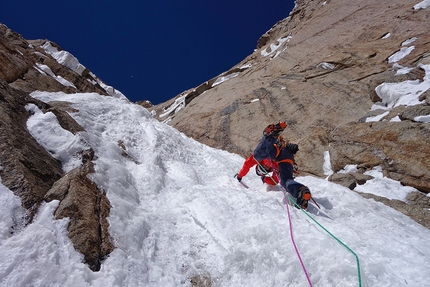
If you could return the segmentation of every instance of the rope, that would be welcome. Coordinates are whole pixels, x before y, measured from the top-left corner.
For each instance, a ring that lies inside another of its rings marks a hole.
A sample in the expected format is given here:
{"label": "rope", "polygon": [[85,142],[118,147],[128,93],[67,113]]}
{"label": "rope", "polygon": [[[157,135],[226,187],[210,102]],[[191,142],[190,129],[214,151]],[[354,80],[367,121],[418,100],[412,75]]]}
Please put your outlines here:
{"label": "rope", "polygon": [[290,228],[290,233],[293,244],[295,248],[301,264],[311,287],[312,285],[310,279],[306,270],[303,263],[297,248],[295,244],[292,232],[292,227],[289,209],[288,205],[288,201],[286,199],[290,200],[301,210],[314,222],[326,232],[340,244],[346,248],[349,252],[353,254],[356,260],[358,277],[358,286],[360,287],[362,286],[361,277],[360,265],[358,255],[349,247],[329,231],[306,211],[300,207],[286,191],[283,187],[279,185],[257,160],[253,158],[262,169],[269,176],[279,189],[284,195],[284,199],[286,203]]}
{"label": "rope", "polygon": [[300,255],[300,253],[296,245],[293,234],[292,223],[289,209],[288,200],[284,192],[284,199],[287,210],[289,223],[290,237],[299,260],[306,277],[309,284],[309,286],[313,287],[309,276],[304,264]]}
{"label": "rope", "polygon": [[[310,287],[312,287],[312,283],[302,259],[299,251],[294,239],[292,224],[291,217],[289,209],[288,200],[286,190],[284,193],[284,189],[278,184],[276,182],[270,174],[269,176],[279,189],[283,192],[284,196],[284,199],[287,210],[289,225],[290,237],[296,253],[306,277]],[[260,163],[254,158],[254,159],[264,172],[268,175],[268,173]]]}

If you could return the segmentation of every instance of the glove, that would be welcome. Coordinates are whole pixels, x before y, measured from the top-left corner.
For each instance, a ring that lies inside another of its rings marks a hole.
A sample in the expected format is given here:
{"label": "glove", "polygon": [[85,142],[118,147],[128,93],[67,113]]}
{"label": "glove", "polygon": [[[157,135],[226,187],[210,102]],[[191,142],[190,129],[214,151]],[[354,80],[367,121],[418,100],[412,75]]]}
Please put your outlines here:
{"label": "glove", "polygon": [[277,124],[272,124],[267,126],[263,132],[263,134],[267,137],[278,137],[287,126],[288,125],[284,122],[280,122]]}
{"label": "glove", "polygon": [[234,176],[240,183],[242,179],[242,178],[238,176],[238,173],[237,172]]}
{"label": "glove", "polygon": [[289,143],[288,142],[287,147],[293,154],[296,154],[299,149],[297,144]]}

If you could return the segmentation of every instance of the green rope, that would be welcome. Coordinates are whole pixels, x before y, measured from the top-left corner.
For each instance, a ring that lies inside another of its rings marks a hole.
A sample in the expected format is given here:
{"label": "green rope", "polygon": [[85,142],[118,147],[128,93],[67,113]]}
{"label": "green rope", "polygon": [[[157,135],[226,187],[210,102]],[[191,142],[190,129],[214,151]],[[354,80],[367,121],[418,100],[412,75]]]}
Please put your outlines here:
{"label": "green rope", "polygon": [[300,207],[290,195],[276,182],[273,178],[256,159],[254,159],[257,163],[262,169],[272,180],[276,185],[284,194],[288,199],[289,201],[294,203],[294,205],[304,212],[307,216],[326,232],[339,243],[343,246],[351,253],[355,256],[357,266],[358,278],[358,286],[361,287],[362,285],[361,280],[361,276],[359,258],[357,254],[349,247],[339,239],[335,236],[327,229],[315,219],[306,211]]}

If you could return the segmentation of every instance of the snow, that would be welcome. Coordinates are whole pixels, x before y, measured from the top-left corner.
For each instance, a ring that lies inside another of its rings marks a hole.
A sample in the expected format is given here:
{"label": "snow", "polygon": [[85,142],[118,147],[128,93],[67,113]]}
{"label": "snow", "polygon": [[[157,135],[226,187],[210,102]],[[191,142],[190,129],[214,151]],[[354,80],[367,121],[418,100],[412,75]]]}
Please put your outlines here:
{"label": "snow", "polygon": [[384,118],[385,116],[389,114],[389,111],[387,111],[379,115],[372,117],[370,117],[366,118],[366,122],[377,122]]}
{"label": "snow", "polygon": [[430,115],[425,115],[427,116],[418,116],[413,119],[416,121],[429,123],[430,121]]}
{"label": "snow", "polygon": [[410,54],[415,48],[414,46],[406,47],[418,39],[417,37],[413,37],[411,38],[406,40],[401,44],[402,48],[397,52],[392,55],[388,58],[388,63],[394,63],[394,67],[399,64],[396,63],[398,62]]}
{"label": "snow", "polygon": [[340,173],[344,173],[342,174],[353,173],[358,172],[358,170],[357,165],[347,165],[341,170],[337,172]]}
{"label": "snow", "polygon": [[85,142],[82,138],[80,134],[74,135],[61,127],[55,115],[51,112],[43,113],[35,104],[28,104],[25,109],[32,114],[27,122],[27,127],[33,137],[55,158],[59,160],[63,163],[63,171],[68,172],[74,168],[80,166],[82,159],[78,152],[90,148],[85,146]]}
{"label": "snow", "polygon": [[374,177],[372,180],[368,180],[364,185],[359,185],[354,189],[359,192],[367,192],[371,191],[370,193],[390,199],[394,199],[401,200],[406,202],[406,197],[410,192],[417,191],[416,189],[408,186],[402,186],[401,183],[388,178],[383,175],[381,167],[375,167],[374,169],[366,172],[364,174]]}
{"label": "snow", "polygon": [[412,43],[418,39],[417,37],[413,37],[409,39],[408,39],[402,43],[402,46],[406,46]]}
{"label": "snow", "polygon": [[402,105],[408,106],[421,104],[426,101],[419,101],[419,96],[423,93],[430,88],[430,65],[419,65],[424,70],[426,74],[422,82],[418,80],[409,80],[401,82],[395,83],[383,83],[375,88],[376,93],[382,100],[381,102],[377,103],[372,106],[372,110],[381,109],[385,109],[390,110],[395,107]]}
{"label": "snow", "polygon": [[86,69],[83,65],[79,63],[78,59],[68,52],[63,50],[62,51],[58,51],[57,47],[52,46],[50,42],[48,41],[42,46],[41,46],[45,51],[45,52],[49,54],[59,63],[69,68],[74,71],[80,75],[82,75],[82,72]]}
{"label": "snow", "polygon": [[400,75],[407,74],[412,70],[414,69],[412,68],[404,67],[398,64],[399,63],[394,63],[393,66],[393,68],[397,69],[395,76],[396,75]]}
{"label": "snow", "polygon": [[[426,101],[420,101],[419,96],[430,88],[430,65],[419,64],[418,67],[425,71],[425,75],[422,82],[418,80],[411,80],[395,83],[383,83],[376,87],[375,91],[382,101],[377,103],[372,106],[371,110],[385,109],[389,111],[393,108],[401,105],[408,106],[423,104]],[[413,37],[402,42],[402,48],[388,58],[388,63],[393,63],[393,68],[397,70],[395,75],[401,75],[409,73],[414,68],[401,66],[398,62],[409,55],[414,50],[414,46],[406,47],[417,40],[417,37]],[[368,119],[365,121],[379,121],[387,115],[388,111],[383,114]],[[394,122],[399,120],[395,119]]]}
{"label": "snow", "polygon": [[[290,36],[286,36],[288,37],[284,37],[277,39],[275,43],[271,43],[267,48],[261,51],[261,56],[265,57],[271,55],[276,52],[276,53],[272,58],[272,59],[276,58],[279,54],[281,52],[277,51],[284,43],[284,42],[288,43],[292,37]],[[288,47],[285,47],[282,51],[283,51]]]}
{"label": "snow", "polygon": [[329,151],[325,151],[324,154],[324,161],[323,168],[324,174],[329,176],[330,175],[334,173],[331,167],[330,156]]}
{"label": "snow", "polygon": [[245,64],[238,68],[242,70],[247,69],[252,67],[252,64],[248,63],[249,64]]}
{"label": "snow", "polygon": [[60,76],[55,75],[49,67],[45,65],[38,63],[35,64],[38,65],[33,68],[37,69],[40,73],[45,74],[47,74],[54,78],[57,81],[64,86],[69,86],[75,88],[76,88],[73,84]]}
{"label": "snow", "polygon": [[393,117],[390,121],[391,122],[401,122],[401,120],[399,116],[397,116]]}
{"label": "snow", "polygon": [[414,49],[416,47],[412,46],[409,46],[411,47],[402,47],[399,51],[392,55],[388,58],[388,63],[393,63],[397,62],[401,60],[411,53]]}
{"label": "snow", "polygon": [[404,82],[396,83],[384,83],[380,85],[375,89],[378,96],[382,99],[382,103],[386,108],[390,109],[400,105],[415,105],[420,104],[419,97],[423,88],[421,87],[426,85],[420,85],[419,80],[409,80]]}
{"label": "snow", "polygon": [[[45,52],[53,57],[58,63],[67,67],[78,74],[82,76],[82,72],[87,68],[81,64],[78,59],[68,52],[64,50],[59,51],[56,47],[52,46],[50,42],[46,41],[41,47],[45,50]],[[99,84],[109,95],[114,97],[126,99],[126,97],[119,91],[101,81],[96,75],[89,71],[89,75],[95,80],[93,81],[86,79],[93,84]]]}
{"label": "snow", "polygon": [[[309,176],[296,178],[309,187],[322,210],[310,204],[308,214],[284,203],[282,192],[266,192],[261,180],[251,172],[243,179],[250,189],[246,189],[232,177],[242,166],[244,159],[237,155],[208,147],[193,140],[169,126],[154,120],[147,110],[122,98],[101,96],[96,94],[73,94],[33,92],[32,96],[46,102],[59,100],[71,102],[76,112],[70,114],[86,131],[73,135],[63,130],[52,113],[43,113],[33,105],[27,105],[30,116],[27,127],[36,140],[67,167],[77,165],[74,156],[78,149],[92,147],[96,152],[95,171],[90,178],[105,191],[112,206],[109,219],[109,231],[116,248],[103,263],[100,272],[93,272],[82,262],[83,256],[75,251],[67,235],[68,219],[54,220],[53,213],[58,205],[58,200],[43,204],[31,225],[11,231],[11,226],[19,226],[23,212],[18,198],[8,189],[0,183],[0,286],[191,286],[190,279],[193,275],[209,276],[213,281],[211,286],[309,286],[292,244],[293,238],[313,286],[358,286],[358,271],[361,275],[362,286],[428,286],[430,279],[430,231],[399,212],[371,199],[365,199],[353,191],[325,180]],[[384,178],[377,168],[369,173],[376,178],[360,187],[360,192],[377,193],[387,197],[403,199],[409,191],[395,182]],[[314,219],[357,254],[361,263],[358,270],[355,256],[319,226]],[[133,160],[122,156],[118,140],[122,141]],[[353,171],[354,167],[346,166],[344,171]],[[289,213],[293,232],[290,236]]]}
{"label": "snow", "polygon": [[22,217],[24,213],[24,209],[21,206],[21,202],[20,198],[16,196],[2,184],[0,179],[0,202],[2,203],[0,206],[0,242],[1,242],[11,237],[14,232],[16,231],[16,227],[12,228],[14,226],[21,227],[18,223],[20,217]]}
{"label": "snow", "polygon": [[323,62],[318,65],[317,66],[327,70],[333,70],[335,67],[335,65],[330,63],[324,62]]}
{"label": "snow", "polygon": [[426,0],[422,1],[414,6],[415,11],[416,10],[423,9],[430,7],[430,0]]}
{"label": "snow", "polygon": [[186,94],[177,98],[171,106],[163,111],[165,112],[160,115],[161,118],[166,116],[173,112],[177,113],[177,112],[185,107],[185,101],[188,94]]}
{"label": "snow", "polygon": [[235,72],[237,73],[228,74],[230,75],[218,77],[212,85],[212,87],[213,87],[222,83],[228,80],[236,77],[240,75],[240,72]]}

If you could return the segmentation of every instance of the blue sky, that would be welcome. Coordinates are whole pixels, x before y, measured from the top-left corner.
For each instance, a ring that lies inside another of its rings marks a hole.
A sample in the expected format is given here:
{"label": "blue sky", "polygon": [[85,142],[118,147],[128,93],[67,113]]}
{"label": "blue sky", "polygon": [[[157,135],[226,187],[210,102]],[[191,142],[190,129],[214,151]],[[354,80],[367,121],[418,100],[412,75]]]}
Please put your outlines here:
{"label": "blue sky", "polygon": [[119,90],[132,101],[149,100],[154,104],[163,102],[190,88],[196,87],[203,82],[227,70],[252,53],[260,36],[268,30],[278,21],[288,16],[294,5],[294,0],[241,1],[221,0],[214,1],[192,0],[175,1],[171,0],[143,1],[134,0],[128,1],[61,1],[46,0],[42,1],[3,1],[0,13],[0,22],[22,35],[26,39],[49,39],[78,58],[80,62],[108,84]]}

